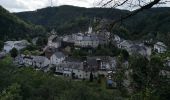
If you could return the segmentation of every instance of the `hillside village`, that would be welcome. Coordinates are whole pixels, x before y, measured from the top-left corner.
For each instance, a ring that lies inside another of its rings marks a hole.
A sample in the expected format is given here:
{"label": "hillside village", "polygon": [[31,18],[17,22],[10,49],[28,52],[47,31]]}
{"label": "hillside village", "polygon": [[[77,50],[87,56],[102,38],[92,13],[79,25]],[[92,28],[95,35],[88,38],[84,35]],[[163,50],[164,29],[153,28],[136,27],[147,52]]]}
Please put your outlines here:
{"label": "hillside village", "polygon": [[[96,49],[100,46],[108,45],[116,47],[118,49],[127,51],[127,56],[130,55],[141,55],[147,58],[148,59],[150,59],[150,57],[153,53],[162,54],[166,52],[167,52],[167,46],[163,43],[159,41],[156,42],[152,45],[148,45],[153,41],[134,41],[126,40],[122,38],[115,34],[112,38],[111,35],[112,33],[106,31],[96,32],[93,31],[92,27],[89,27],[88,31],[83,33],[84,32],[81,32],[69,35],[62,36],[58,36],[55,30],[51,31],[49,34],[47,45],[43,47],[41,51],[42,53],[39,55],[33,55],[29,53],[25,54],[21,52],[20,51],[30,45],[32,44],[27,41],[28,40],[14,41],[7,41],[4,43],[4,47],[2,52],[0,54],[0,58],[2,58],[9,53],[14,48],[18,49],[18,54],[13,61],[16,66],[21,67],[31,67],[35,69],[36,70],[41,70],[45,72],[47,72],[52,71],[53,73],[56,77],[61,76],[71,78],[71,79],[86,80],[98,79],[99,77],[104,76],[107,80],[107,84],[112,87],[116,87],[116,82],[115,84],[114,76],[119,68],[119,56],[109,56],[105,55],[99,56],[81,56],[81,58],[77,58],[72,56],[73,50],[80,50],[84,49],[89,53],[93,53],[92,49]],[[124,81],[124,86],[126,87],[130,86],[128,76],[131,71],[128,67],[129,63],[128,59],[124,59],[121,63],[122,66],[126,69],[125,73],[127,78]],[[166,57],[164,65],[170,67],[170,58]],[[168,70],[164,70],[163,69],[162,74],[170,77],[170,73]],[[33,43],[37,43],[36,42],[37,39],[33,39]]]}
{"label": "hillside village", "polygon": [[170,2],[162,0],[94,0],[0,0],[0,100],[170,100],[170,6]]}

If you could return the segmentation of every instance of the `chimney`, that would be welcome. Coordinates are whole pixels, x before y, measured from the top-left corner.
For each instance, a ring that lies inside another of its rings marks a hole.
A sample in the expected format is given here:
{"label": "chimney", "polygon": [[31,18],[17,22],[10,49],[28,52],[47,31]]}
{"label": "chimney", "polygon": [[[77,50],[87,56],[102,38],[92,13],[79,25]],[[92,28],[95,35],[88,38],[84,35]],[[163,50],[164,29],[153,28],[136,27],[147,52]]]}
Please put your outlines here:
{"label": "chimney", "polygon": [[87,71],[88,66],[87,61],[84,61],[83,64],[83,70]]}

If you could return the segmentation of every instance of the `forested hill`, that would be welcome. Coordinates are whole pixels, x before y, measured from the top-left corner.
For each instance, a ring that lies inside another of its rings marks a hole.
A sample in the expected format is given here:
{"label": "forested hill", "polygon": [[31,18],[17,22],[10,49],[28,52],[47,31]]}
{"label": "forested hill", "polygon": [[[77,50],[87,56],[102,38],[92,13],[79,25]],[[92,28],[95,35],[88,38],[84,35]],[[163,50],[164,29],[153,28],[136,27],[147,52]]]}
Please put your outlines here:
{"label": "forested hill", "polygon": [[95,16],[97,18],[115,19],[119,18],[122,14],[125,14],[129,11],[124,10],[114,9],[110,10],[109,8],[85,8],[72,6],[68,6],[64,5],[66,6],[55,7],[51,7],[40,9],[36,11],[25,12],[17,13],[15,14],[18,16],[23,19],[27,21],[29,21],[35,24],[42,25],[48,28],[54,28],[58,30],[58,31],[63,33],[68,31],[71,32],[83,30],[87,29],[88,26],[90,22],[90,20],[93,20]]}
{"label": "forested hill", "polygon": [[153,39],[157,41],[161,41],[163,42],[170,47],[170,8],[166,8],[167,7],[163,8],[152,8],[152,9],[141,12],[138,14],[124,21],[124,24],[121,26],[125,27],[126,33],[125,31],[123,35],[126,35],[123,37],[126,37],[132,39],[132,40],[137,39]]}
{"label": "forested hill", "polygon": [[[38,25],[42,25],[48,29],[50,29],[55,28],[58,32],[62,34],[75,32],[87,30],[88,25],[92,22],[94,18],[99,18],[110,19],[114,20],[123,16],[130,12],[131,11],[115,9],[103,8],[85,8],[70,6],[61,6],[59,7],[51,7],[40,9],[36,11],[26,12],[16,13],[16,15],[25,20],[33,23]],[[135,39],[148,39],[152,38],[156,40],[159,40],[164,42],[168,45],[170,42],[170,33],[169,35],[170,29],[170,8],[162,7],[160,8],[154,8],[144,11],[143,11],[136,15],[123,21],[120,28],[116,28],[115,32],[122,36],[121,37],[134,40]]]}
{"label": "forested hill", "polygon": [[0,39],[1,41],[5,40],[18,39],[23,38],[21,39],[26,38],[28,38],[33,37],[40,34],[44,33],[44,28],[40,27],[42,26],[37,26],[30,23],[24,21],[17,17],[16,15],[12,14],[5,9],[1,6],[0,7]]}

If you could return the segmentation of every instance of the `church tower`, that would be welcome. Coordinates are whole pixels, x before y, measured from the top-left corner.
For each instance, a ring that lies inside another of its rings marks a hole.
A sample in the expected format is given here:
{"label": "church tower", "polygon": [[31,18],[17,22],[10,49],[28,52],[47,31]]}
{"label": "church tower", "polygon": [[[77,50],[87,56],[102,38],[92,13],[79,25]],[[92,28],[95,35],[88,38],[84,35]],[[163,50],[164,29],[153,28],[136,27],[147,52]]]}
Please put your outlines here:
{"label": "church tower", "polygon": [[93,31],[92,27],[90,26],[88,30],[88,34],[91,34]]}

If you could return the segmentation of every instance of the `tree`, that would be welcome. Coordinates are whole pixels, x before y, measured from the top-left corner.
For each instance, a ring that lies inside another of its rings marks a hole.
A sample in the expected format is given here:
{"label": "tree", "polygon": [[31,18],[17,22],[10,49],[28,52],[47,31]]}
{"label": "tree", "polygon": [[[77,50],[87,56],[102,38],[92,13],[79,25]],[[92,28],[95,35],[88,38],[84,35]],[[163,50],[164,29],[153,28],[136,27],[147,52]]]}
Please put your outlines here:
{"label": "tree", "polygon": [[116,61],[117,62],[116,65],[116,72],[114,76],[114,80],[116,81],[116,85],[117,87],[121,92],[121,93],[126,95],[126,89],[124,87],[124,81],[126,78],[125,73],[126,69],[124,65],[123,64],[124,61],[123,61],[121,56],[120,55]]}
{"label": "tree", "polygon": [[25,50],[24,53],[24,55],[30,55],[30,52],[27,50]]}
{"label": "tree", "polygon": [[128,60],[129,56],[129,54],[126,50],[122,49],[124,50],[121,50],[121,54],[122,54],[124,60]]}
{"label": "tree", "polygon": [[140,91],[146,88],[147,83],[148,79],[147,70],[148,72],[148,65],[149,61],[147,60],[148,59],[140,55],[136,55],[130,58],[130,69],[132,69],[132,75],[131,75],[133,82],[133,86],[134,90],[139,91]]}
{"label": "tree", "polygon": [[0,41],[0,49],[1,51],[4,45],[4,42],[2,41]]}
{"label": "tree", "polygon": [[160,77],[161,79],[160,75],[160,71],[163,70],[163,63],[160,57],[156,56],[152,56],[154,57],[151,57],[148,67],[147,73],[148,77],[148,83],[147,83],[149,87],[152,87],[153,88],[159,85]]}
{"label": "tree", "polygon": [[[134,57],[130,59],[130,67],[132,70],[132,76],[133,84],[132,84],[136,93],[136,94],[131,97],[133,98],[140,97],[141,99],[142,100],[151,100],[151,99],[155,100],[159,100],[163,98],[164,98],[164,100],[169,97],[167,94],[168,90],[170,89],[168,85],[169,85],[170,80],[166,77],[162,76],[160,73],[163,69],[163,63],[162,59],[158,56],[152,56],[150,60],[148,60],[144,57],[140,56],[132,56]],[[160,95],[164,95],[163,97]]]}
{"label": "tree", "polygon": [[91,71],[90,76],[90,82],[93,82],[94,76],[93,78],[93,73]]}
{"label": "tree", "polygon": [[18,54],[18,50],[15,48],[14,48],[10,51],[11,57],[15,58]]}
{"label": "tree", "polygon": [[13,84],[6,89],[7,90],[2,91],[2,94],[0,94],[0,100],[22,100],[22,96],[20,94],[21,92],[20,85],[15,83]]}
{"label": "tree", "polygon": [[48,41],[47,38],[43,37],[39,37],[36,43],[38,46],[42,46],[46,45]]}

